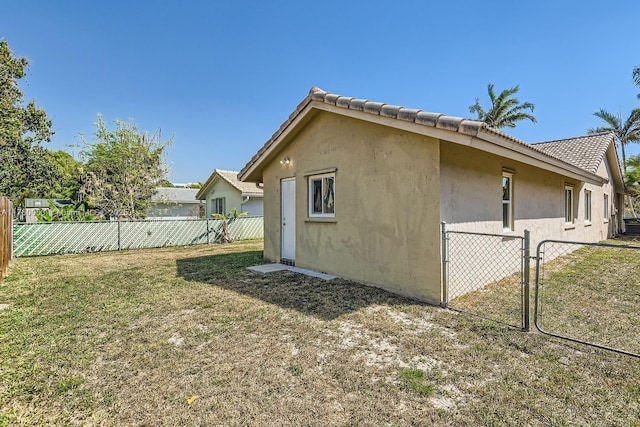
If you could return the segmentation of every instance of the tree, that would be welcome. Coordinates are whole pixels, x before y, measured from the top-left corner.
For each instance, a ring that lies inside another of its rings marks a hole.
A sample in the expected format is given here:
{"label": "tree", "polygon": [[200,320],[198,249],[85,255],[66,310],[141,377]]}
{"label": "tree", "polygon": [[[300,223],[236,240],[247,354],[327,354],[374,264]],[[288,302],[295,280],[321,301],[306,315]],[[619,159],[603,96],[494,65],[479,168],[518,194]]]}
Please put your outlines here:
{"label": "tree", "polygon": [[170,188],[175,188],[175,185],[171,182],[168,180],[163,178],[157,183],[157,187]]}
{"label": "tree", "polygon": [[640,154],[635,156],[630,156],[627,162],[628,169],[626,175],[625,184],[630,193],[629,202],[632,213],[635,216],[636,211],[640,210]]}
{"label": "tree", "polygon": [[156,184],[166,175],[167,167],[164,158],[165,147],[172,143],[173,138],[165,142],[161,141],[160,130],[154,134],[139,131],[136,125],[130,121],[114,120],[114,130],[110,130],[99,115],[93,142],[89,142],[81,135],[84,146],[81,156],[85,159],[84,172],[81,176],[81,184],[79,192],[79,198],[86,201],[93,207],[100,208],[106,215],[136,219],[144,217],[152,195],[156,192]]}
{"label": "tree", "polygon": [[56,181],[51,183],[51,187],[48,193],[43,194],[42,197],[49,198],[76,199],[80,184],[79,180],[82,167],[81,163],[73,158],[73,156],[65,151],[59,150],[53,151],[48,149],[45,154],[48,158],[48,162],[52,168],[56,168],[53,172],[59,177]]}
{"label": "tree", "polygon": [[478,115],[477,120],[481,121],[493,128],[499,129],[504,127],[515,128],[517,121],[528,120],[537,123],[536,118],[531,114],[525,112],[527,109],[533,113],[535,108],[534,104],[528,102],[520,103],[517,98],[513,97],[519,90],[519,86],[517,85],[511,88],[503,90],[500,94],[496,96],[493,84],[488,84],[488,93],[493,106],[487,112],[480,104],[479,98],[476,98],[475,104],[469,107],[469,111]]}
{"label": "tree", "polygon": [[625,147],[628,143],[640,141],[640,107],[633,110],[627,119],[623,122],[621,115],[616,116],[603,109],[593,113],[595,117],[605,122],[608,126],[586,129],[589,134],[604,132],[612,132],[615,134],[616,144],[620,147],[623,163],[623,173],[626,173],[626,166],[627,162],[626,157]]}
{"label": "tree", "polygon": [[50,185],[58,179],[55,173],[56,168],[51,168],[41,143],[50,141],[52,135],[51,122],[47,117],[45,110],[38,108],[33,99],[25,105],[23,93],[17,82],[26,76],[27,59],[15,57],[6,40],[0,40],[0,193],[8,196],[17,205],[21,204],[25,197],[40,197],[50,189]]}
{"label": "tree", "polygon": [[248,215],[248,212],[239,213],[234,206],[227,214],[221,213],[215,213],[211,215],[215,218],[222,220],[222,228],[219,241],[222,243],[229,243],[233,241],[233,240],[228,231],[228,225],[237,219]]}
{"label": "tree", "polygon": [[[636,66],[635,66],[633,70],[632,75],[633,82],[636,87],[640,87],[640,65]],[[640,94],[638,94],[637,96],[639,100],[640,98]]]}

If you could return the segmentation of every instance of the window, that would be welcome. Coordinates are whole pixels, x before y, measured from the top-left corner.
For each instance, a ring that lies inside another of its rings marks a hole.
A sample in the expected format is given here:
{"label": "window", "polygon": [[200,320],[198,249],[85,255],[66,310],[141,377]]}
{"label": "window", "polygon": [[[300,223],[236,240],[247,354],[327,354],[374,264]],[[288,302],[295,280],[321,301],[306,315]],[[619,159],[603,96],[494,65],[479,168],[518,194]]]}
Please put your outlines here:
{"label": "window", "polygon": [[309,217],[335,217],[335,173],[309,176]]}
{"label": "window", "polygon": [[609,198],[608,194],[605,194],[604,197],[604,213],[603,217],[606,222],[609,218]]}
{"label": "window", "polygon": [[214,198],[216,199],[212,199],[212,214],[224,214],[225,212],[225,198]]}
{"label": "window", "polygon": [[572,224],[574,220],[573,207],[573,187],[569,185],[565,185],[564,196],[564,201],[565,223],[568,224]]}
{"label": "window", "polygon": [[507,230],[512,231],[513,229],[513,174],[507,173],[503,173],[502,178],[502,206],[503,226],[503,230]]}
{"label": "window", "polygon": [[589,190],[585,190],[585,195],[584,199],[585,207],[585,222],[591,222],[592,217],[591,212],[591,191]]}

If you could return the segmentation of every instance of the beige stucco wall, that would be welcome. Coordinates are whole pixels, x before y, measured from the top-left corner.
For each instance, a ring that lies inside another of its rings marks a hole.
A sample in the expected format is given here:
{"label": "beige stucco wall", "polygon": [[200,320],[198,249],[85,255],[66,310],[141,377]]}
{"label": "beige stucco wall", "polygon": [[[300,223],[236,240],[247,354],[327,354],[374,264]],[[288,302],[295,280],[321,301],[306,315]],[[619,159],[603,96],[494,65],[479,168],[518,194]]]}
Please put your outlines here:
{"label": "beige stucco wall", "polygon": [[[505,158],[456,144],[441,141],[441,219],[446,222],[446,230],[503,235],[523,236],[525,230],[529,230],[531,239],[530,250],[533,257],[536,253],[538,243],[546,239],[586,242],[597,242],[612,236],[614,219],[604,220],[604,194],[609,194],[609,204],[614,204],[615,190],[610,182],[600,185],[582,182]],[[485,236],[470,236],[450,234],[447,283],[449,300],[463,294],[520,271],[521,267],[521,241]],[[502,220],[502,177],[503,169],[513,173],[513,207],[514,231],[504,231]],[[574,220],[572,224],[565,224],[564,199],[565,184],[573,185],[574,205]],[[591,222],[585,220],[585,190],[591,190]],[[604,160],[596,174],[608,178],[608,168]],[[546,253],[545,260],[551,259],[560,254]]]}
{"label": "beige stucco wall", "polygon": [[[440,302],[440,244],[438,228],[440,213],[439,144],[437,140],[321,111],[311,120],[263,171],[265,224],[265,258],[272,261],[280,260],[280,179],[296,177],[296,265],[333,274],[433,302]],[[322,221],[308,218],[308,178],[305,173],[335,167],[335,219]],[[285,165],[278,163],[285,155],[291,162]]]}
{"label": "beige stucco wall", "polygon": [[205,196],[206,210],[206,217],[210,217],[214,210],[213,200],[217,198],[225,198],[225,213],[230,211],[234,206],[241,213],[242,203],[243,200],[239,191],[220,178],[216,178]]}
{"label": "beige stucco wall", "polygon": [[[488,233],[523,235],[525,228],[531,232],[532,250],[540,240],[549,239],[596,242],[611,236],[610,221],[604,220],[604,193],[609,194],[610,203],[614,202],[614,190],[610,183],[600,185],[585,183],[505,158],[449,142],[441,142],[441,219],[447,222],[447,229]],[[513,180],[513,201],[514,231],[505,233],[502,226],[502,176],[503,168],[514,171]],[[574,186],[574,222],[570,225],[565,224],[564,213],[564,194],[565,182]],[[585,222],[584,189],[592,191],[592,222]],[[608,173],[604,160],[597,172],[605,178]]]}

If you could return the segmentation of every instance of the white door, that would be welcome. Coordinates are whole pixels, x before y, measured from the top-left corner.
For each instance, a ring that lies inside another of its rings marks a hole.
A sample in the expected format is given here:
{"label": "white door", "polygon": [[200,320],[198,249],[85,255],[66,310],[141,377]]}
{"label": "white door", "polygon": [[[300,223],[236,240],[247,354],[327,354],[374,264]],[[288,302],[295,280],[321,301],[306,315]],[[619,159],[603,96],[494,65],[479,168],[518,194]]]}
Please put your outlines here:
{"label": "white door", "polygon": [[295,261],[296,224],[295,203],[295,178],[281,179],[281,259],[290,262]]}

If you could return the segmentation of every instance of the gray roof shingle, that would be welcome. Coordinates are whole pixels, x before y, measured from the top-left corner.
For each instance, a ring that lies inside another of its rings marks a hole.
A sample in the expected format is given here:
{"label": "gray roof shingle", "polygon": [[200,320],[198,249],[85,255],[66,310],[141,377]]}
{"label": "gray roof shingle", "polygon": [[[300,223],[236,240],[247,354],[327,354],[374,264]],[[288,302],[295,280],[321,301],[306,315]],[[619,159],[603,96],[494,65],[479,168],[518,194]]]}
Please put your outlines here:
{"label": "gray roof shingle", "polygon": [[184,188],[158,187],[156,193],[151,198],[152,202],[163,203],[198,203],[196,196],[198,189]]}

